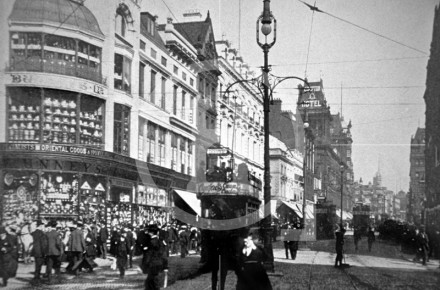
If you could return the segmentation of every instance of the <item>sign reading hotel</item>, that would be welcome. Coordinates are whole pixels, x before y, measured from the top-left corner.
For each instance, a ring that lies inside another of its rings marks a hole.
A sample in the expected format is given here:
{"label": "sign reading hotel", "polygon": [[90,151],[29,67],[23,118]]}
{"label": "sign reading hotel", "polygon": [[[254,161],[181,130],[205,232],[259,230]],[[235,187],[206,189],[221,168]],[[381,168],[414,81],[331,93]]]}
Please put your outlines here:
{"label": "sign reading hotel", "polygon": [[259,199],[259,191],[252,186],[253,185],[233,182],[224,183],[226,182],[205,182],[198,184],[198,193],[203,196],[214,195],[229,195],[248,196],[252,196]]}
{"label": "sign reading hotel", "polygon": [[316,99],[314,92],[313,92],[309,95],[308,99],[301,102],[301,107],[306,107],[304,108],[313,107],[320,107],[321,105],[321,103],[319,99]]}
{"label": "sign reading hotel", "polygon": [[108,90],[106,86],[90,81],[69,76],[57,75],[51,75],[50,77],[44,73],[38,73],[34,72],[30,73],[24,72],[17,73],[8,73],[10,77],[6,82],[6,85],[15,86],[13,85],[28,86],[37,86],[46,87],[64,90],[69,90],[102,97],[108,95]]}

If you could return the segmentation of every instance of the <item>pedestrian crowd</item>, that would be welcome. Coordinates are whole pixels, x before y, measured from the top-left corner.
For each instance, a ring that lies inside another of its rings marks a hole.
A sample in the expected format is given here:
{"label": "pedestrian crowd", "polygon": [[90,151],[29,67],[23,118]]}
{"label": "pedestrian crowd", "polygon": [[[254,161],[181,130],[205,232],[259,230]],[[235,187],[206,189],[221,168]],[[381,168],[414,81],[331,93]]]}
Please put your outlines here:
{"label": "pedestrian crowd", "polygon": [[[115,225],[108,230],[104,221],[98,222],[71,221],[63,222],[39,220],[28,224],[29,234],[31,238],[29,253],[33,260],[35,267],[34,276],[31,281],[31,285],[39,285],[43,283],[52,284],[61,282],[61,274],[79,276],[81,272],[93,273],[98,264],[94,261],[97,257],[114,260],[113,268],[119,270],[120,279],[124,279],[126,270],[133,267],[133,256],[143,256],[140,266],[144,274],[148,274],[145,284],[145,289],[159,289],[158,274],[168,269],[168,256],[173,255],[179,255],[182,259],[188,255],[190,250],[200,254],[201,248],[201,234],[198,228],[176,222],[160,224],[154,221],[135,227],[127,224]],[[3,287],[7,286],[8,279],[16,276],[20,257],[25,255],[22,241],[16,227],[11,225],[6,227],[0,225],[0,275]],[[63,261],[67,264],[63,272],[61,268]],[[31,258],[22,260],[26,263]],[[44,264],[46,269],[42,272]]]}

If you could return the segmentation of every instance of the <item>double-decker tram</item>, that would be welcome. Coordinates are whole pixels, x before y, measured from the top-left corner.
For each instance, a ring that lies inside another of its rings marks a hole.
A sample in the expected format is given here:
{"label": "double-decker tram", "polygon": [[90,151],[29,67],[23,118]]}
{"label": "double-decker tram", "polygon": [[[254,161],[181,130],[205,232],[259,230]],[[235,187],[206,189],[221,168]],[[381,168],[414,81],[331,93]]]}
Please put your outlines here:
{"label": "double-decker tram", "polygon": [[[261,203],[262,187],[262,182],[250,168],[251,164],[241,160],[237,165],[233,153],[230,149],[216,145],[207,149],[205,180],[199,183],[197,193],[201,202],[202,218],[209,221],[209,226],[202,230],[202,261],[215,273],[220,270],[222,282],[228,269],[234,270],[241,245],[242,238],[251,227],[255,227],[259,220],[259,208]],[[213,286],[216,282],[213,274]]]}

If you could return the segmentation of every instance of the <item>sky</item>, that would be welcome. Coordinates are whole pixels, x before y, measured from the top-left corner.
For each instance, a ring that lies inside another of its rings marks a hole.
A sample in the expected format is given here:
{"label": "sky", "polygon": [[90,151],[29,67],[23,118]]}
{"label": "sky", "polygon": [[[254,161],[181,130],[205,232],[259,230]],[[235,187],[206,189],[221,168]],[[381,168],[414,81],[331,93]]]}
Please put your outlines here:
{"label": "sky", "polygon": [[[425,127],[423,94],[425,90],[426,70],[432,37],[434,13],[438,0],[316,0],[316,6],[325,13],[313,12],[298,0],[271,0],[271,10],[277,21],[277,41],[268,54],[273,75],[305,77],[310,81],[323,81],[325,95],[333,115],[341,111],[345,120],[352,122],[353,147],[352,152],[355,180],[363,179],[364,184],[372,180],[376,173],[380,170],[383,185],[394,191],[409,189],[409,166],[410,142],[418,127]],[[205,19],[208,9],[213,22],[216,40],[227,39],[239,50],[245,61],[258,73],[263,63],[263,54],[256,42],[256,21],[263,9],[263,1],[251,0],[143,0],[149,3],[148,11],[159,16],[158,23],[165,23],[167,17],[173,18],[175,22],[184,22],[183,12],[190,10],[199,10]],[[277,87],[274,97],[283,99],[283,110],[296,111],[298,81],[286,81]],[[305,1],[312,5],[313,1]]]}

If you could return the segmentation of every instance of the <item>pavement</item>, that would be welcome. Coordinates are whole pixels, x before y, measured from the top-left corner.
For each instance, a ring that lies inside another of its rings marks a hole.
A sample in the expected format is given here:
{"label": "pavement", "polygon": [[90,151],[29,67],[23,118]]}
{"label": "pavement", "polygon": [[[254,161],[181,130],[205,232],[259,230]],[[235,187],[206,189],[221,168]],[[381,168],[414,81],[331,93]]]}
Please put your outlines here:
{"label": "pavement", "polygon": [[[334,251],[334,240],[324,241],[317,243],[301,244],[296,260],[286,259],[282,242],[278,241],[273,244],[274,262],[276,275],[270,275],[273,288],[282,290],[293,289],[423,289],[440,289],[440,272],[438,260],[430,260],[425,267],[419,263],[413,262],[413,256],[402,253],[397,246],[379,242],[375,244],[371,253],[367,251],[366,241],[362,240],[359,245],[359,251],[355,250],[353,245],[348,237],[345,247],[345,262],[351,266],[345,269],[333,268],[335,257]],[[7,289],[76,289],[142,289],[145,276],[137,266],[127,270],[125,279],[119,279],[119,272],[110,269],[111,259],[102,259],[96,258],[98,266],[93,273],[82,273],[77,277],[63,273],[57,284],[53,285],[44,284],[37,286],[30,285],[34,268],[33,264],[20,264],[16,278],[10,278]],[[166,290],[182,290],[189,289],[194,290],[211,289],[211,274],[207,273],[185,280],[179,280],[168,286]],[[200,256],[193,253],[185,259],[175,256],[170,258],[170,264],[180,263],[184,259],[186,264],[177,265],[177,272],[187,266],[197,267]],[[236,279],[234,272],[228,273],[225,290],[235,289]],[[140,264],[136,260],[135,265]]]}

